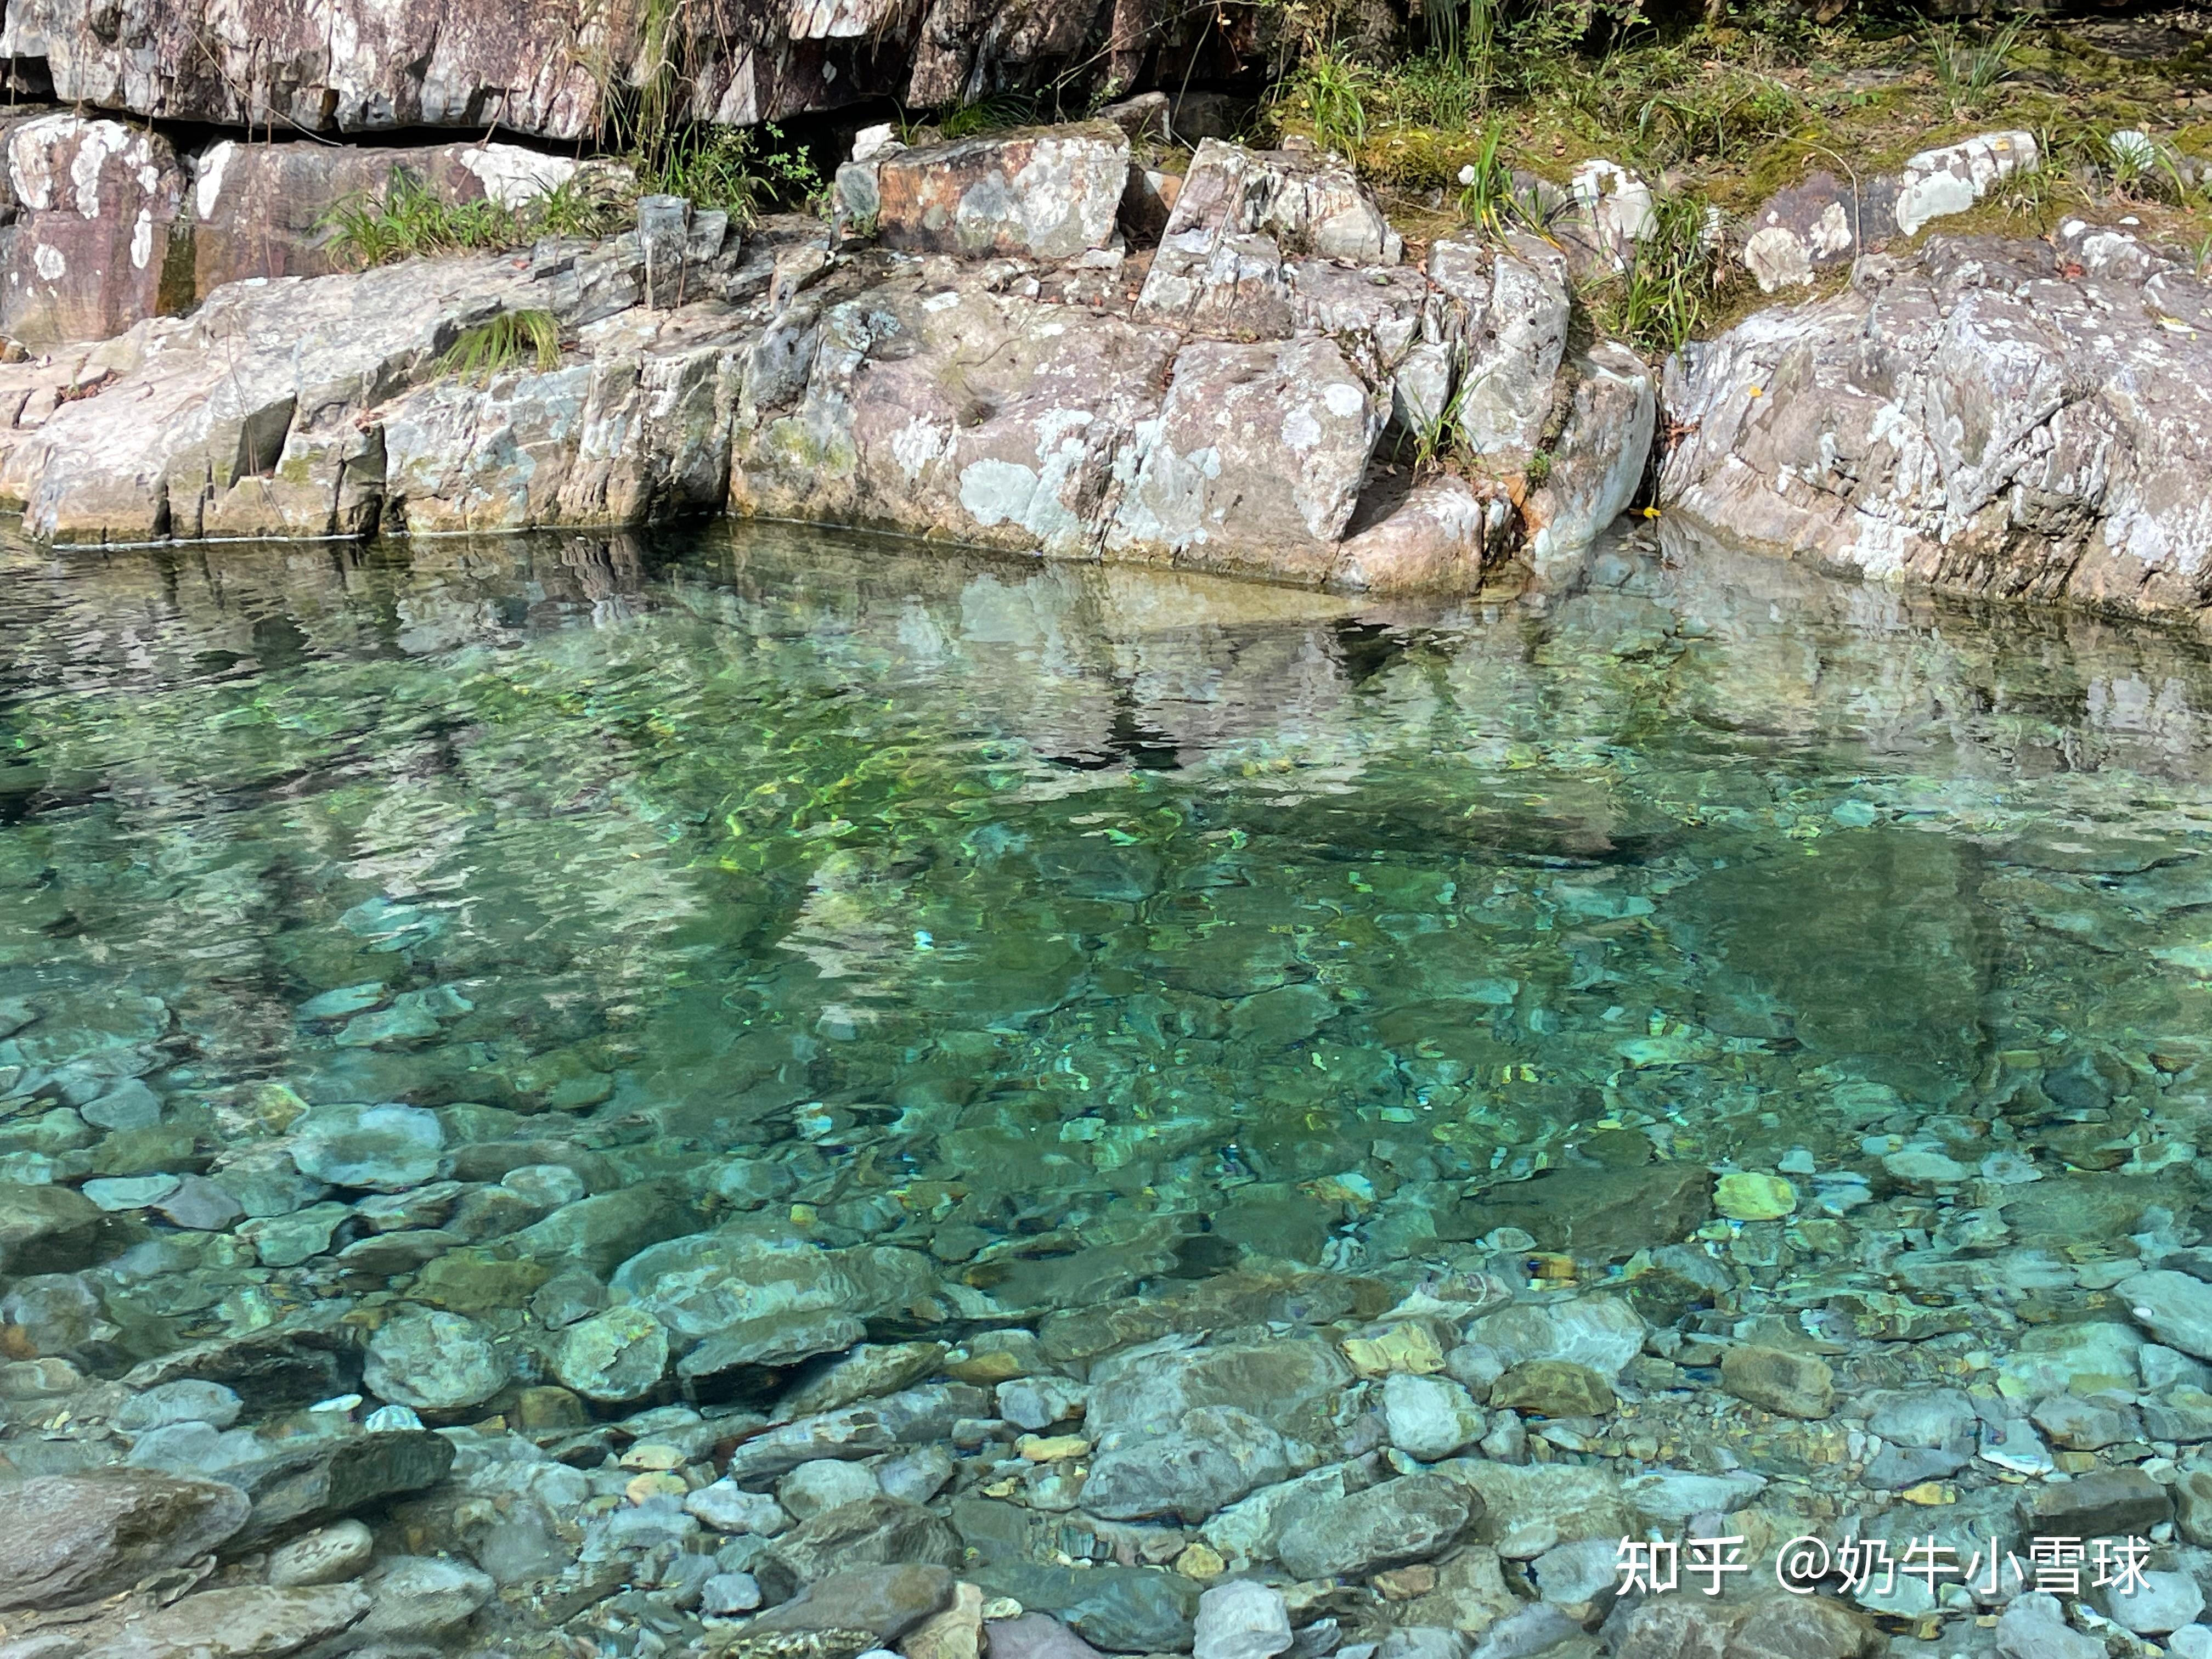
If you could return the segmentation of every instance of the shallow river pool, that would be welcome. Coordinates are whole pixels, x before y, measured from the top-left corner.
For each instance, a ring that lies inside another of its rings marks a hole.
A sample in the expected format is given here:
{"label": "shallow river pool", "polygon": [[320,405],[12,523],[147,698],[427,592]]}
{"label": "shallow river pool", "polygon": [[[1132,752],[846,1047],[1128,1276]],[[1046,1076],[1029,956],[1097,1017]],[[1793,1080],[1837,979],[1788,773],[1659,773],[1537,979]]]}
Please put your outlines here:
{"label": "shallow river pool", "polygon": [[[746,1612],[854,1562],[935,1561],[981,1588],[1013,1653],[1012,1601],[1125,1652],[1187,1648],[1199,1590],[1238,1572],[1289,1585],[1306,1649],[1567,1610],[1559,1643],[1604,1615],[1531,1565],[1580,1534],[1512,1480],[1565,1468],[1604,1478],[1576,1500],[1610,1534],[1750,1514],[1752,1547],[1856,1526],[2021,1538],[2050,1492],[2109,1476],[2153,1488],[2127,1518],[2184,1577],[2205,1564],[2174,1517],[2212,1422],[2212,1289],[2197,1276],[2212,1040],[2212,657],[2196,639],[2036,610],[1972,611],[1646,532],[1601,554],[1585,591],[1546,602],[1384,606],[1126,570],[995,562],[793,529],[672,537],[64,553],[0,548],[0,1452],[24,1478],[118,1463],[232,1480],[257,1506],[216,1571],[254,1583],[267,1547],[350,1509],[376,1528],[377,1575],[446,1573],[448,1617],[380,1638],[450,1651],[653,1653],[732,1640]],[[1911,1583],[1855,1602],[1930,1652],[2002,1597]],[[298,1469],[358,1443],[359,1501],[300,1500]],[[1361,1495],[1395,1481],[1392,1540],[1346,1541]],[[1938,1402],[1917,1429],[1879,1416],[1895,1400]]]}

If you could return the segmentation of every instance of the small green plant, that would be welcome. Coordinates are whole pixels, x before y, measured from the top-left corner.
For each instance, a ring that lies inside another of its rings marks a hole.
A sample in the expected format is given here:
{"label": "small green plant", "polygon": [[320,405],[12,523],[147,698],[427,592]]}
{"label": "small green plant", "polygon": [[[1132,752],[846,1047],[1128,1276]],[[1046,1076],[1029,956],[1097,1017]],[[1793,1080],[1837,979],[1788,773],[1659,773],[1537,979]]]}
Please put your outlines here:
{"label": "small green plant", "polygon": [[1333,49],[1323,47],[1308,56],[1293,94],[1303,103],[1316,143],[1349,159],[1355,159],[1369,132],[1365,97],[1374,83],[1372,71]]}
{"label": "small green plant", "polygon": [[1701,195],[1685,193],[1656,197],[1647,234],[1636,244],[1628,269],[1596,309],[1608,331],[1656,355],[1673,354],[1697,332],[1708,305],[1724,277],[1720,249],[1711,231],[1711,210]]}
{"label": "small green plant", "polygon": [[1634,121],[1638,143],[1653,158],[1672,163],[1699,157],[1724,162],[1749,146],[1788,135],[1802,119],[1803,106],[1796,94],[1778,80],[1728,66],[1644,98]]}
{"label": "small green plant", "polygon": [[2025,25],[2016,19],[1989,36],[1972,35],[1955,23],[1930,26],[1925,37],[1929,59],[1937,82],[1954,118],[1978,112],[1994,88],[2011,76],[2010,54],[2020,45]]}
{"label": "small green plant", "polygon": [[593,194],[581,179],[571,177],[528,204],[522,215],[532,234],[558,237],[599,237],[612,229],[618,215],[615,204]]}
{"label": "small green plant", "polygon": [[1437,60],[1468,76],[1480,88],[1480,100],[1486,104],[1489,85],[1494,77],[1500,12],[1499,0],[1423,0],[1422,15]]}
{"label": "small green plant", "polygon": [[331,232],[331,244],[342,259],[362,269],[407,258],[513,246],[524,239],[517,216],[486,199],[461,204],[447,203],[408,168],[394,167],[381,194],[353,196],[337,204],[319,222],[319,228]]}
{"label": "small green plant", "polygon": [[1437,409],[1428,410],[1415,403],[1409,410],[1412,418],[1401,431],[1400,453],[1418,478],[1441,471],[1463,444],[1462,415],[1474,384],[1466,376],[1464,353],[1455,353],[1451,366],[1452,391]]}
{"label": "small green plant", "polygon": [[1547,483],[1553,472],[1553,457],[1549,450],[1539,448],[1532,453],[1525,469],[1525,477],[1531,486],[1540,488]]}
{"label": "small green plant", "polygon": [[755,222],[764,207],[780,201],[813,202],[824,190],[820,173],[804,153],[787,148],[783,131],[771,122],[756,129],[694,126],[669,136],[658,155],[640,158],[639,174],[647,191],[686,197],[699,207],[722,209],[742,224]]}
{"label": "small green plant", "polygon": [[437,362],[440,374],[489,383],[495,376],[530,359],[541,374],[557,367],[561,351],[558,326],[551,313],[542,310],[509,311],[463,331]]}
{"label": "small green plant", "polygon": [[1493,122],[1486,130],[1475,160],[1462,167],[1457,177],[1462,188],[1457,206],[1463,219],[1492,238],[1501,238],[1521,213],[1512,168],[1503,153],[1504,125]]}
{"label": "small green plant", "polygon": [[961,105],[936,124],[945,138],[954,139],[1017,127],[1033,122],[1037,118],[1035,100],[1018,94],[1000,94]]}

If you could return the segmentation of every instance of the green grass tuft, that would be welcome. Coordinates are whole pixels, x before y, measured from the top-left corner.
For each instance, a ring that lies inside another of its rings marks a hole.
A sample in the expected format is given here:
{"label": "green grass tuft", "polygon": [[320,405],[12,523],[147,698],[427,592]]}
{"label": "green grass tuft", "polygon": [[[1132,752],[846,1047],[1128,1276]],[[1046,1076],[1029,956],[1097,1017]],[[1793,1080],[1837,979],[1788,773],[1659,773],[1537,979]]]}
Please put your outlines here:
{"label": "green grass tuft", "polygon": [[531,359],[538,372],[547,372],[558,366],[561,352],[558,326],[552,314],[541,309],[504,312],[487,321],[463,331],[437,363],[439,374],[488,383],[495,376]]}
{"label": "green grass tuft", "polygon": [[522,238],[517,216],[487,199],[456,204],[443,200],[407,168],[394,167],[381,195],[358,195],[337,203],[318,223],[332,233],[332,244],[341,258],[362,269],[404,259],[513,246]]}

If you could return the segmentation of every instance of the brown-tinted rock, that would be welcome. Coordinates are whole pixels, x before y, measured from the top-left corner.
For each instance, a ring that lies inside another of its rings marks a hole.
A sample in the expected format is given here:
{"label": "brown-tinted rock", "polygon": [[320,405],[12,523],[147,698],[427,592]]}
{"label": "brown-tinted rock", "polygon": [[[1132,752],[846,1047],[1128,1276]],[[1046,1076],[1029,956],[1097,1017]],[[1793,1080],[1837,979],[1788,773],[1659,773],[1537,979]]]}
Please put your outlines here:
{"label": "brown-tinted rock", "polygon": [[954,1586],[953,1574],[942,1565],[898,1563],[880,1565],[849,1566],[831,1571],[806,1586],[796,1596],[753,1620],[748,1628],[756,1631],[809,1631],[865,1628],[887,1646],[951,1602]]}
{"label": "brown-tinted rock", "polygon": [[2046,1483],[2035,1488],[2025,1508],[2027,1529],[2035,1536],[2069,1536],[2085,1539],[2148,1535],[2154,1526],[2172,1517],[2173,1505],[2166,1489],[2137,1467],[2101,1468],[2068,1481]]}
{"label": "brown-tinted rock", "polygon": [[1530,1360],[1510,1368],[1492,1386],[1490,1401],[1493,1406],[1534,1413],[1548,1417],[1589,1417],[1612,1413],[1616,1401],[1613,1390],[1603,1376],[1588,1367],[1568,1361]]}
{"label": "brown-tinted rock", "polygon": [[0,1531],[0,1610],[21,1607],[48,1608],[94,1601],[128,1588],[145,1575],[194,1559],[230,1539],[246,1521],[251,1506],[245,1494],[228,1484],[135,1469],[117,1469],[82,1475],[45,1477],[26,1482],[8,1495],[9,1525]]}
{"label": "brown-tinted rock", "polygon": [[963,1555],[958,1537],[942,1518],[921,1505],[882,1495],[847,1504],[821,1514],[777,1540],[776,1551],[804,1583],[822,1578],[839,1569],[900,1564],[934,1565],[950,1568],[959,1565]]}
{"label": "brown-tinted rock", "polygon": [[1517,1226],[1529,1232],[1540,1247],[1601,1260],[1619,1260],[1640,1249],[1678,1243],[1711,1217],[1712,1176],[1703,1166],[1682,1163],[1662,1163],[1624,1170],[1572,1168],[1553,1170],[1526,1182],[1496,1186],[1482,1194],[1478,1207],[1484,1227]]}
{"label": "brown-tinted rock", "polygon": [[902,151],[880,161],[877,173],[878,234],[886,245],[915,252],[954,253],[972,257],[1001,254],[1064,260],[1106,245],[1112,235],[1128,175],[1128,140],[1110,121],[994,135]]}
{"label": "brown-tinted rock", "polygon": [[1049,1614],[1026,1612],[1017,1619],[988,1621],[984,1626],[985,1646],[990,1659],[1101,1659],[1097,1650]]}
{"label": "brown-tinted rock", "polygon": [[1385,515],[1346,536],[1328,585],[1344,591],[1382,593],[1413,590],[1437,592],[1469,591],[1480,584],[1486,556],[1494,544],[1502,550],[1516,517],[1508,499],[1480,492],[1465,479],[1449,473],[1420,482]]}
{"label": "brown-tinted rock", "polygon": [[252,1586],[206,1591],[125,1623],[102,1643],[102,1659],[258,1659],[262,1656],[289,1654],[343,1632],[361,1620],[371,1604],[368,1594],[354,1584],[282,1589]]}
{"label": "brown-tinted rock", "polygon": [[0,331],[35,349],[69,341],[106,339],[145,317],[183,309],[191,302],[188,230],[180,225],[186,174],[172,145],[160,134],[70,114],[56,114],[16,124],[6,134],[7,164],[22,214],[0,278]]}
{"label": "brown-tinted rock", "polygon": [[240,1551],[280,1539],[348,1514],[381,1498],[421,1490],[443,1480],[456,1455],[453,1443],[429,1431],[397,1431],[312,1444],[225,1472],[225,1478],[251,1495],[252,1512],[232,1547]]}
{"label": "brown-tinted rock", "polygon": [[1834,1397],[1832,1369],[1820,1358],[1751,1345],[1741,1345],[1723,1352],[1720,1366],[1723,1388],[1730,1395],[1771,1413],[1808,1419],[1820,1419],[1828,1416]]}

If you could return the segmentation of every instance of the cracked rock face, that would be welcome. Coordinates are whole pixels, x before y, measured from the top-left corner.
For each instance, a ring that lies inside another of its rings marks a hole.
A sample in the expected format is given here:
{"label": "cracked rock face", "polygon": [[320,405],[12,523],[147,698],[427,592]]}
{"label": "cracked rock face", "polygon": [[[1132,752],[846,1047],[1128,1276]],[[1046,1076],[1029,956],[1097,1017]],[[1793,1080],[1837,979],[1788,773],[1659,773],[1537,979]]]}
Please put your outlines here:
{"label": "cracked rock face", "polygon": [[1940,238],[1911,262],[1866,261],[1849,294],[1754,316],[1669,368],[1665,403],[1677,439],[1661,472],[1662,500],[1732,538],[1884,577],[1907,577],[1972,593],[2080,601],[2142,614],[2202,613],[2212,596],[2212,290],[2125,234],[2071,222],[2056,245]]}
{"label": "cracked rock face", "polygon": [[[608,88],[637,81],[648,37],[663,27],[650,0],[21,0],[8,9],[0,47],[33,86],[48,80],[55,100],[143,116],[287,131],[369,133],[419,127],[492,128],[568,141],[597,133],[608,116]],[[1027,84],[1052,67],[1071,64],[1108,9],[1103,0],[1071,5],[1033,0],[987,9],[960,0],[802,0],[786,8],[752,0],[687,0],[675,9],[673,49],[684,64],[690,117],[743,126],[887,94],[919,106],[954,102],[981,76],[994,85]],[[1125,83],[1142,67],[1146,31],[1138,28],[1102,68]]]}
{"label": "cracked rock face", "polygon": [[187,175],[166,137],[108,121],[58,113],[16,123],[6,131],[6,165],[22,216],[0,275],[0,331],[34,349],[65,340],[102,337],[119,332],[142,317],[182,308],[191,299],[190,240],[180,221]]}

